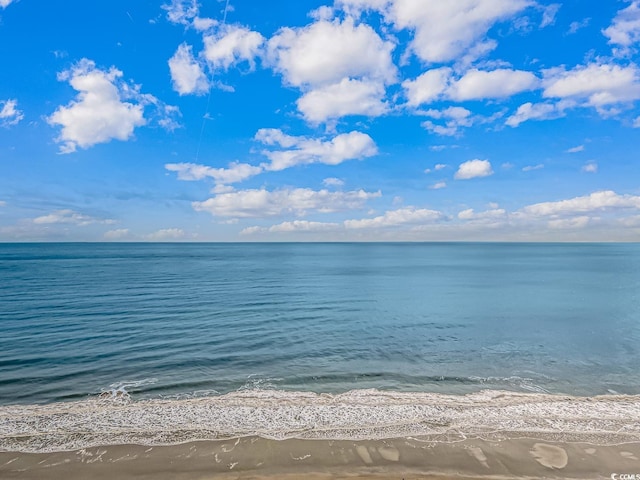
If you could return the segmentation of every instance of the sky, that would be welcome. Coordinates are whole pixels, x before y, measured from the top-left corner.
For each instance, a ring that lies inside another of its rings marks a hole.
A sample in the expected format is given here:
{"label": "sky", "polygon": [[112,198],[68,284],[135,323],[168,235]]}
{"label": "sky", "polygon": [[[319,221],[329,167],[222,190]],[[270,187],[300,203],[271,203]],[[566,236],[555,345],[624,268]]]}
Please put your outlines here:
{"label": "sky", "polygon": [[640,241],[640,0],[565,1],[503,0],[310,0],[265,2],[256,0],[74,1],[0,0],[0,241]]}

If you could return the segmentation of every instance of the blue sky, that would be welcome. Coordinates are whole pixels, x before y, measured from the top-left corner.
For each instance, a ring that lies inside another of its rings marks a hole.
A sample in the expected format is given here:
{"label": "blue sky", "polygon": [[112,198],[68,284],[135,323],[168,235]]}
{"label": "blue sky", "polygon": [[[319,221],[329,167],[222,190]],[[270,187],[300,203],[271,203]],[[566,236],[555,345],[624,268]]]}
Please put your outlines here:
{"label": "blue sky", "polygon": [[640,66],[640,1],[558,2],[523,0],[354,0],[279,2],[201,0],[84,2],[0,0],[0,241],[374,241],[379,240],[640,241]]}

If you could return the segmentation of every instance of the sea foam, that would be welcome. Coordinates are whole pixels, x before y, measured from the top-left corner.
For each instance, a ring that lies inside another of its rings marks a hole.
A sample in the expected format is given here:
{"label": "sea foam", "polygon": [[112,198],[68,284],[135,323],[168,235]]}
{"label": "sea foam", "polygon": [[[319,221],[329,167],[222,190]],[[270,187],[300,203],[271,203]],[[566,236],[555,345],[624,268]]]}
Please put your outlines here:
{"label": "sea foam", "polygon": [[193,441],[255,436],[273,439],[289,438],[351,440],[394,438],[411,436],[434,442],[450,442],[473,438],[497,440],[516,437],[529,437],[568,441],[587,441],[600,444],[609,444],[640,441],[640,396],[613,395],[592,397],[577,397],[487,390],[463,396],[428,393],[408,393],[373,390],[356,390],[337,395],[271,390],[244,390],[220,396],[170,400],[162,399],[134,401],[122,396],[89,399],[85,401],[36,405],[0,406],[0,450],[32,452],[65,451],[102,445],[125,444],[162,445]]}

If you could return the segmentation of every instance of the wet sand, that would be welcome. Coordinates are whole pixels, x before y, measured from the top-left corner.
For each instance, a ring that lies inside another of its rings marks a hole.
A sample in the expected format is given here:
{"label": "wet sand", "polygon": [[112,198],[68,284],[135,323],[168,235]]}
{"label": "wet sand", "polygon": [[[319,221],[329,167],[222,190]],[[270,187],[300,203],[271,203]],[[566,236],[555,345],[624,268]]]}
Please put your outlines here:
{"label": "wet sand", "polygon": [[0,452],[0,479],[50,480],[113,479],[135,480],[276,479],[290,480],[363,479],[445,480],[462,479],[609,479],[612,473],[640,473],[640,442],[617,445],[595,445],[587,443],[557,443],[528,438],[514,438],[500,441],[468,440],[447,443],[414,437],[367,441],[331,440],[270,440],[254,437],[214,441],[194,442],[170,446],[117,445],[54,453],[26,453]]}

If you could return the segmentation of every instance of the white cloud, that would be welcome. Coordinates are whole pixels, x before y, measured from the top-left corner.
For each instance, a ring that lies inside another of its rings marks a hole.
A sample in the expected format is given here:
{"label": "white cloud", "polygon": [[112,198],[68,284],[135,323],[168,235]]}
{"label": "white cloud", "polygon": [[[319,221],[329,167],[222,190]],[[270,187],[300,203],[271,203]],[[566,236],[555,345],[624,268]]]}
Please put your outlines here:
{"label": "white cloud", "polygon": [[446,164],[436,164],[434,167],[435,170],[438,171],[439,171],[448,167],[448,165]]}
{"label": "white cloud", "polygon": [[554,24],[556,19],[557,12],[558,12],[562,4],[551,4],[544,7],[542,20],[539,28],[544,28]]}
{"label": "white cloud", "polygon": [[255,136],[256,140],[268,146],[280,146],[281,150],[265,150],[261,152],[270,159],[270,164],[264,166],[267,170],[278,171],[297,165],[315,163],[322,163],[332,165],[336,165],[347,160],[366,158],[377,154],[377,148],[374,141],[369,135],[355,131],[337,136],[327,141],[305,137],[288,136],[278,129],[260,129]]}
{"label": "white cloud", "polygon": [[116,230],[111,230],[104,233],[104,238],[108,240],[118,240],[130,237],[130,233],[129,229],[114,229]]}
{"label": "white cloud", "polygon": [[5,207],[7,206],[7,202],[5,201],[0,201],[0,207]]}
{"label": "white cloud", "polygon": [[13,99],[7,99],[9,100],[0,101],[0,126],[7,127],[15,125],[21,121],[24,117],[23,112],[17,109],[17,100]]}
{"label": "white cloud", "polygon": [[255,59],[259,56],[263,44],[265,40],[261,34],[244,27],[235,25],[220,25],[216,32],[203,36],[203,40],[205,47],[204,52],[204,56],[213,70],[228,70],[231,66],[245,61],[249,63],[251,69],[255,67]]}
{"label": "white cloud", "polygon": [[70,69],[59,74],[59,80],[68,81],[73,88],[79,92],[75,99],[65,106],[60,106],[46,121],[51,125],[58,125],[63,128],[56,141],[61,144],[60,153],[72,153],[79,147],[85,149],[99,143],[106,143],[113,139],[125,141],[132,137],[135,128],[147,124],[147,119],[144,118],[144,107],[152,104],[160,118],[159,124],[175,128],[175,122],[170,117],[180,114],[177,108],[165,105],[151,95],[140,93],[138,86],[125,83],[121,80],[122,72],[114,67],[104,70],[97,68],[94,62],[84,58]]}
{"label": "white cloud", "polygon": [[227,184],[240,182],[258,174],[262,173],[263,169],[261,166],[255,166],[243,163],[233,162],[226,168],[215,168],[205,165],[189,163],[184,163],[166,164],[165,167],[168,171],[177,172],[178,180],[194,181],[212,177],[217,184]]}
{"label": "white cloud", "polygon": [[462,220],[473,222],[494,222],[497,220],[502,220],[507,218],[507,212],[503,209],[497,208],[481,212],[475,212],[474,209],[467,209],[462,211],[458,213],[457,217]]}
{"label": "white cloud", "polygon": [[181,239],[185,237],[185,233],[182,229],[176,228],[169,228],[167,229],[161,229],[148,235],[147,234],[147,239],[154,241],[166,241],[177,240]]}
{"label": "white cloud", "polygon": [[640,128],[640,116],[638,116],[633,122],[633,128]]}
{"label": "white cloud", "polygon": [[302,28],[283,28],[269,40],[267,58],[272,67],[283,75],[287,84],[299,87],[318,87],[335,84],[346,78],[356,78],[382,81],[386,83],[394,83],[397,72],[390,55],[395,46],[392,42],[383,41],[369,25],[363,24],[355,25],[352,18],[347,18],[342,22],[321,20]]}
{"label": "white cloud", "polygon": [[544,164],[539,164],[535,165],[532,165],[526,166],[522,168],[522,171],[526,172],[531,171],[542,169],[544,168]]}
{"label": "white cloud", "polygon": [[601,32],[609,39],[609,44],[621,46],[622,48],[615,52],[625,55],[631,52],[630,47],[634,44],[640,42],[640,1],[634,0],[629,6],[619,11],[613,21],[612,25]]}
{"label": "white cloud", "polygon": [[582,171],[588,173],[597,173],[598,171],[598,164],[595,162],[591,161],[586,164],[582,167]]}
{"label": "white cloud", "polygon": [[190,25],[192,21],[198,14],[198,7],[197,0],[171,0],[170,4],[163,5],[162,7],[167,13],[167,19],[173,23],[186,25]]}
{"label": "white cloud", "polygon": [[414,80],[406,80],[401,84],[405,90],[409,106],[417,106],[435,101],[442,97],[444,93],[449,87],[451,80],[452,70],[446,66],[441,68],[432,69],[425,72],[419,76]]}
{"label": "white cloud", "polygon": [[201,94],[207,92],[209,88],[209,83],[205,74],[201,66],[192,55],[192,47],[183,42],[178,48],[175,53],[168,62],[170,69],[174,90],[181,95],[190,94]]}
{"label": "white cloud", "polygon": [[470,160],[461,164],[454,176],[454,178],[459,180],[490,176],[494,173],[491,164],[488,160],[484,160],[474,159],[475,160]]}
{"label": "white cloud", "polygon": [[0,7],[5,8],[9,6],[12,2],[14,0],[0,0]]}
{"label": "white cloud", "polygon": [[315,191],[310,189],[297,188],[271,191],[263,189],[244,190],[220,194],[205,201],[192,203],[193,208],[197,211],[210,212],[213,216],[243,218],[259,218],[269,216],[277,216],[283,214],[293,214],[297,216],[303,216],[310,212],[327,213],[361,208],[369,200],[381,196],[380,192],[367,192],[362,190],[345,192],[333,192],[326,190]]}
{"label": "white cloud", "polygon": [[548,223],[549,228],[554,229],[581,229],[587,226],[590,222],[591,218],[587,216],[579,216],[571,218],[563,219],[558,219],[550,220]]}
{"label": "white cloud", "polygon": [[567,33],[568,34],[574,34],[579,30],[588,26],[591,20],[591,18],[585,18],[583,19],[584,20],[571,22],[569,29]]}
{"label": "white cloud", "polygon": [[284,222],[280,224],[269,227],[267,231],[274,233],[297,232],[313,232],[334,230],[340,227],[340,224],[335,223],[315,222],[300,220],[296,220],[294,221]]}
{"label": "white cloud", "polygon": [[410,224],[419,224],[430,223],[438,220],[443,217],[442,213],[438,211],[426,209],[417,209],[413,207],[407,207],[396,210],[386,212],[382,215],[374,218],[354,220],[347,220],[343,222],[346,229],[361,229],[382,228],[393,227]]}
{"label": "white cloud", "polygon": [[515,113],[506,120],[505,124],[512,127],[517,127],[522,123],[529,120],[542,120],[558,118],[564,115],[562,108],[557,105],[548,103],[541,103],[535,104],[528,102],[519,106]]}
{"label": "white cloud", "polygon": [[109,224],[115,223],[114,220],[106,219],[99,219],[83,214],[82,214],[70,209],[60,209],[62,210],[57,210],[47,215],[41,216],[33,219],[32,222],[39,225],[64,224],[70,224],[80,226],[84,226],[96,223]]}
{"label": "white cloud", "polygon": [[498,69],[491,71],[482,71],[475,69],[465,72],[465,75],[456,82],[451,85],[448,95],[452,100],[461,101],[494,98],[505,98],[524,91],[532,90],[538,87],[539,83],[539,79],[531,72],[518,70],[504,69]]}
{"label": "white cloud", "polygon": [[578,66],[568,71],[561,67],[545,70],[543,82],[545,89],[542,95],[546,98],[568,98],[585,101],[585,105],[599,107],[616,103],[629,102],[640,98],[640,70],[633,64],[625,67],[611,64],[592,64],[584,66]]}
{"label": "white cloud", "polygon": [[332,119],[340,118],[349,115],[363,115],[373,117],[380,116],[388,110],[388,106],[383,100],[385,93],[385,86],[379,81],[358,80],[344,78],[340,82],[315,89],[308,92],[297,100],[298,109],[308,122],[317,124]]}
{"label": "white cloud", "polygon": [[445,119],[445,124],[437,124],[430,120],[425,121],[421,123],[421,126],[429,131],[440,135],[449,136],[458,135],[460,127],[467,127],[471,126],[473,122],[470,116],[472,112],[462,107],[449,107],[443,110],[434,110],[432,109],[422,113],[427,116],[437,119]]}
{"label": "white cloud", "polygon": [[573,147],[566,150],[566,153],[576,153],[584,151],[585,149],[584,145],[578,145],[580,146]]}
{"label": "white cloud", "polygon": [[329,186],[334,187],[341,187],[345,185],[345,183],[342,179],[331,177],[329,178],[325,178],[322,183],[326,186],[329,187]]}
{"label": "white cloud", "polygon": [[430,186],[429,189],[433,189],[434,190],[446,188],[447,186],[446,182],[442,181],[440,182],[438,182]]}
{"label": "white cloud", "polygon": [[551,216],[551,217],[586,213],[606,210],[619,209],[640,209],[640,196],[624,195],[620,195],[611,190],[607,191],[599,191],[588,195],[555,202],[545,202],[527,206],[522,209],[523,213],[537,216]]}
{"label": "white cloud", "polygon": [[486,38],[487,31],[497,22],[509,19],[535,2],[526,0],[461,0],[446,2],[439,0],[338,0],[338,5],[354,14],[365,9],[374,9],[382,12],[387,22],[392,23],[397,29],[407,29],[415,33],[410,45],[411,50],[425,62],[434,63],[447,62],[465,56],[475,57],[488,51],[495,47],[496,42]]}
{"label": "white cloud", "polygon": [[447,99],[457,101],[463,101],[487,99],[498,99],[510,97],[518,93],[538,88],[540,81],[533,73],[527,71],[507,69],[499,69],[488,71],[474,69],[467,71],[460,79],[455,79],[450,68],[445,67],[429,70],[413,80],[407,80],[402,83],[407,97],[409,106],[416,106],[439,100]]}

